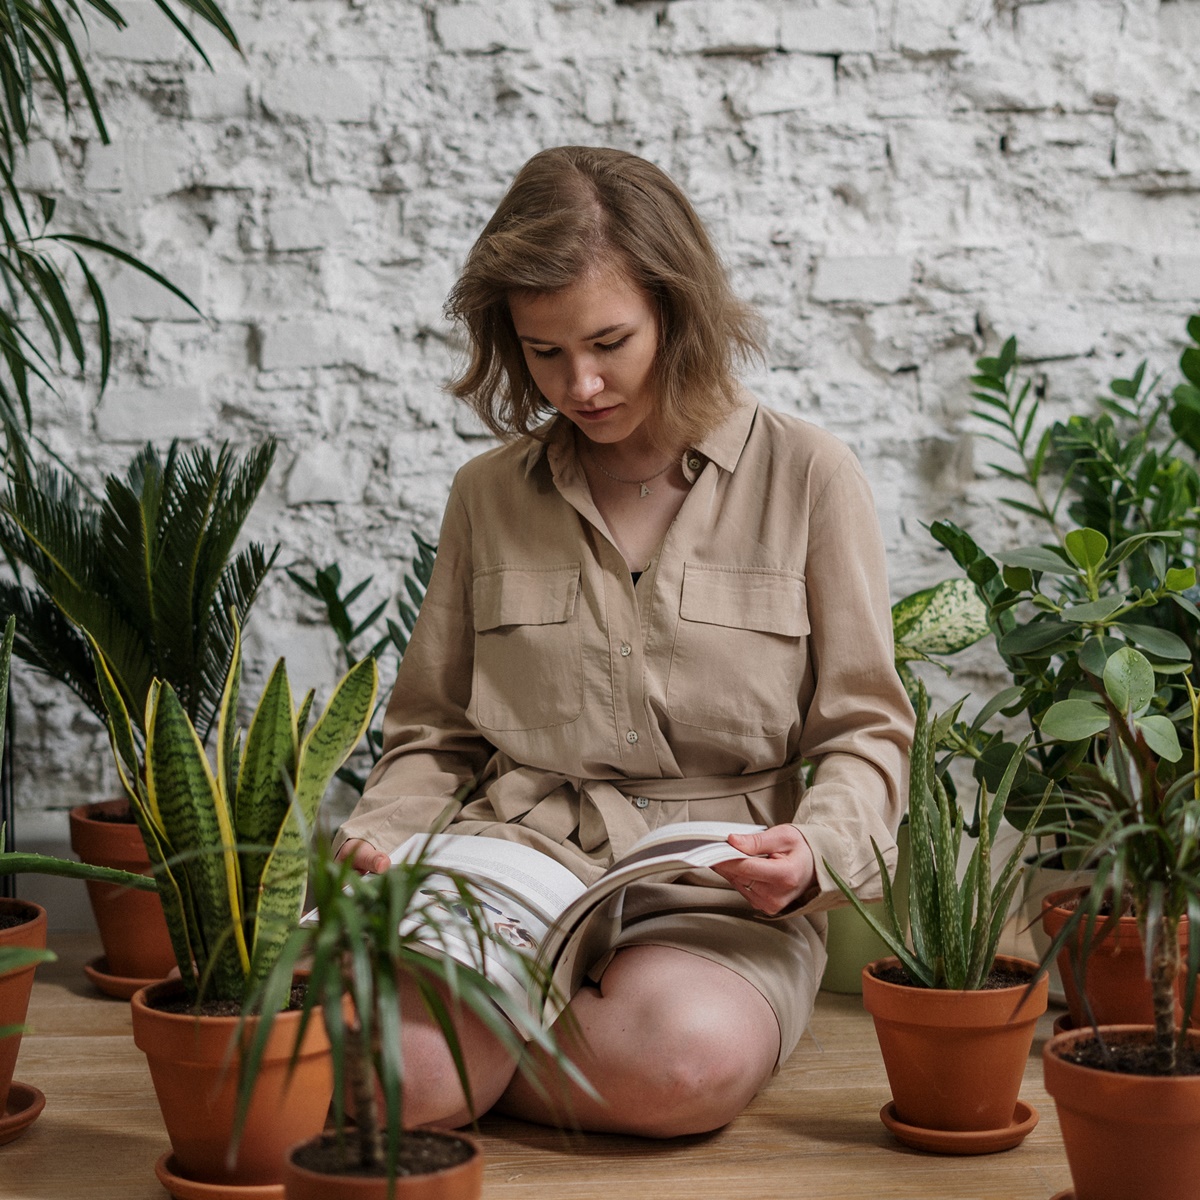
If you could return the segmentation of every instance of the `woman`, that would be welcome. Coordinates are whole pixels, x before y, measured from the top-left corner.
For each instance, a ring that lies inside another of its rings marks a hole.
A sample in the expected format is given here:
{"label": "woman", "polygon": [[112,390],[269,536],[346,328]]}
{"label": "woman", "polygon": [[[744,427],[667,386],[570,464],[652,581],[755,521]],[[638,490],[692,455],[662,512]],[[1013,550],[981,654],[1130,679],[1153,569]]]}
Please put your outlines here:
{"label": "woman", "polygon": [[[479,780],[453,831],[519,839],[551,854],[589,882],[646,830],[686,818],[744,821],[768,828],[730,842],[749,856],[680,882],[642,887],[626,901],[624,933],[570,1004],[586,1045],[578,1059],[600,1099],[574,1093],[558,1104],[538,1094],[480,1026],[462,1028],[478,1112],[495,1104],[526,1119],[659,1137],[711,1130],[733,1118],[791,1051],[808,1021],[824,964],[822,911],[840,901],[826,862],[868,898],[880,893],[871,839],[893,855],[913,716],[893,667],[890,614],[881,542],[868,486],[850,451],[815,426],[759,408],[733,378],[734,359],[757,350],[754,315],[735,299],[705,230],[681,191],[654,165],[618,150],[566,147],[540,152],[522,169],[474,247],[446,309],[468,332],[472,358],[453,388],[506,443],[460,470],[447,507],[433,576],[385,718],[385,752],[341,837],[358,870],[386,870],[386,852],[431,824],[464,781]],[[406,1119],[461,1122],[470,1118],[439,1033],[413,1005],[406,1008]],[[815,764],[810,786],[801,780],[802,759]]]}

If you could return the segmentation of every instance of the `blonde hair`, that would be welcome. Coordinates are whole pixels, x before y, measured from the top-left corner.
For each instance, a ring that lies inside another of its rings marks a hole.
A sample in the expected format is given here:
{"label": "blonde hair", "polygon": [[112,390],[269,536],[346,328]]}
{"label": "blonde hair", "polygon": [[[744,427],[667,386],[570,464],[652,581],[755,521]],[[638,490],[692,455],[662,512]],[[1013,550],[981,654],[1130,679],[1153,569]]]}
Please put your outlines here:
{"label": "blonde hair", "polygon": [[470,360],[448,389],[469,404],[492,432],[504,439],[528,433],[552,410],[533,382],[511,319],[508,300],[512,292],[554,293],[576,282],[604,261],[613,261],[650,296],[658,321],[658,343],[653,372],[657,403],[649,432],[665,448],[695,444],[724,418],[738,402],[734,363],[761,354],[758,314],[733,294],[726,271],[703,225],[685,195],[661,169],[636,155],[609,148],[566,146],[544,150],[525,163],[469,253],[461,275],[446,303],[446,315],[464,325],[470,341]]}

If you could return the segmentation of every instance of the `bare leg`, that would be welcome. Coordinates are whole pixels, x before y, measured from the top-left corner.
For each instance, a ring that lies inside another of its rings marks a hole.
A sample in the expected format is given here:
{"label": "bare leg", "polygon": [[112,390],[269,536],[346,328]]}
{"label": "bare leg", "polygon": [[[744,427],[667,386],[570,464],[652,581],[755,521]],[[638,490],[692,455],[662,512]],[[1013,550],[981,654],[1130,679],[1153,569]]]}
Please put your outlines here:
{"label": "bare leg", "polygon": [[600,988],[583,988],[569,1005],[583,1042],[575,1038],[566,1050],[601,1096],[597,1101],[566,1082],[544,1058],[535,1065],[552,1098],[547,1099],[522,1075],[513,1076],[498,1105],[502,1112],[539,1123],[663,1138],[709,1131],[724,1125],[742,1110],[772,1073],[779,1051],[779,1029],[770,1005],[756,988],[729,968],[673,947],[635,946],[619,951],[605,973]]}
{"label": "bare leg", "polygon": [[455,1066],[440,1029],[426,1011],[414,988],[404,987],[401,993],[401,1012],[403,1024],[402,1052],[404,1065],[403,1120],[406,1128],[426,1123],[455,1127],[466,1124],[492,1107],[508,1085],[516,1069],[516,1060],[475,1015],[464,1009],[452,1011],[470,1083],[474,1114],[468,1108]]}

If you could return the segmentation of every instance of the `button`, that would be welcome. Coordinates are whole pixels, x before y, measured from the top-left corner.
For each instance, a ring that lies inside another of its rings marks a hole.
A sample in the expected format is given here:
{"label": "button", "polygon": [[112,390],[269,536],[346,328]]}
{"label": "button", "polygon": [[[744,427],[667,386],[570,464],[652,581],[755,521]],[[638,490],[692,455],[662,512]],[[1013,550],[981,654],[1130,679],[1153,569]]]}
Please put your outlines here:
{"label": "button", "polygon": [[640,809],[644,809],[648,807],[649,801],[647,797],[641,796],[635,798],[634,802],[636,807]]}
{"label": "button", "polygon": [[693,471],[698,471],[701,467],[701,461],[697,456],[688,457],[687,466]]}
{"label": "button", "polygon": [[620,648],[620,653],[622,657],[629,657],[632,651],[630,644],[623,643]]}
{"label": "button", "polygon": [[626,740],[631,744],[638,742],[638,732],[631,730],[626,733]]}

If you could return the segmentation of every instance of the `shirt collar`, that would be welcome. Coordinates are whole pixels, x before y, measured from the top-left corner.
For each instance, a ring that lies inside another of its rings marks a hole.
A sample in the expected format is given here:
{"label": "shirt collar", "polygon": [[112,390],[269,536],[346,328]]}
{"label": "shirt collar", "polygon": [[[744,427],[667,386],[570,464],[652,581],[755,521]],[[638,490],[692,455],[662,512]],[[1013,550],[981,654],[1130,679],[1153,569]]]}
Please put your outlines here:
{"label": "shirt collar", "polygon": [[[732,472],[736,467],[749,436],[758,405],[745,391],[741,391],[734,409],[718,426],[703,437],[695,446],[695,451],[727,472]],[[533,431],[525,458],[524,473],[528,477],[542,458],[546,457],[556,478],[574,461],[573,427],[569,421],[555,416]]]}

